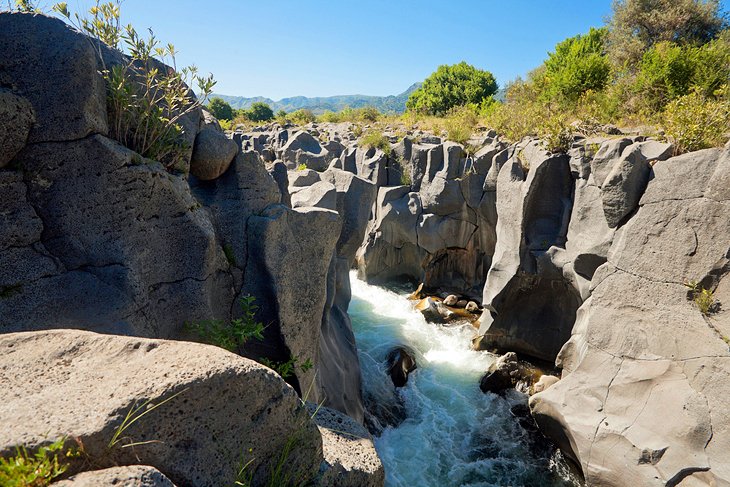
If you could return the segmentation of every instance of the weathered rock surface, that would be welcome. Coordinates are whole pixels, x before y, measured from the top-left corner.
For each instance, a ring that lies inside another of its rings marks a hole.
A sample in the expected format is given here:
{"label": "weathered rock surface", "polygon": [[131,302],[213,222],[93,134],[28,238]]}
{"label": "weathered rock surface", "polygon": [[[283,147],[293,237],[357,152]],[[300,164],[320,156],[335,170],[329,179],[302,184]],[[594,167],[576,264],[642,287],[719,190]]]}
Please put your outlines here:
{"label": "weathered rock surface", "polygon": [[561,350],[557,363],[563,367],[563,379],[529,401],[539,426],[582,466],[588,485],[719,485],[730,482],[730,468],[726,454],[730,446],[730,417],[727,412],[725,395],[730,391],[730,352],[719,331],[722,321],[704,317],[688,298],[684,282],[695,279],[708,289],[722,289],[730,269],[730,189],[728,151],[708,150],[672,158],[657,164],[637,212],[619,229],[605,264],[598,269],[591,284],[591,294],[580,309],[570,340]]}
{"label": "weathered rock surface", "polygon": [[217,130],[210,126],[207,126],[197,134],[193,148],[192,157],[190,165],[190,172],[197,178],[205,181],[215,179],[219,177],[228,169],[238,150],[236,143],[227,137],[219,130]]}
{"label": "weathered rock surface", "polygon": [[0,13],[0,57],[2,61],[0,73],[0,84],[13,86],[16,93],[26,98],[33,107],[36,120],[28,136],[29,143],[78,140],[93,134],[106,134],[108,130],[105,87],[103,78],[99,74],[99,56],[90,40],[60,20],[42,15],[11,13]]}
{"label": "weathered rock surface", "polygon": [[146,466],[134,465],[135,466],[117,467],[113,467],[106,469],[80,473],[66,480],[55,482],[51,485],[54,487],[103,487],[107,486],[126,487],[175,487],[175,485],[163,474],[153,467]]}
{"label": "weathered rock surface", "polygon": [[6,89],[0,88],[0,168],[6,166],[25,145],[35,118],[32,106],[28,100]]}
{"label": "weathered rock surface", "polygon": [[382,463],[376,453],[372,438],[366,429],[351,418],[335,410],[309,404],[309,410],[312,414],[322,436],[324,460],[321,467],[317,485],[324,487],[380,487],[384,485],[385,475]]}
{"label": "weathered rock surface", "polygon": [[[154,467],[179,486],[215,486],[232,484],[237,472],[237,464],[253,459],[249,468],[256,484],[262,483],[288,440],[295,437],[299,440],[283,467],[293,477],[305,482],[315,478],[322,459],[320,434],[292,389],[268,368],[215,347],[197,344],[104,335],[72,330],[56,330],[45,332],[0,335],[0,374],[6,393],[0,407],[0,455],[12,454],[15,445],[24,444],[31,450],[47,442],[66,436],[80,439],[86,453],[96,467],[144,464]],[[128,412],[144,404],[159,406],[128,425],[116,444],[110,444]],[[73,461],[70,473],[89,463],[78,459]],[[126,448],[121,447],[132,442],[149,442]]]}

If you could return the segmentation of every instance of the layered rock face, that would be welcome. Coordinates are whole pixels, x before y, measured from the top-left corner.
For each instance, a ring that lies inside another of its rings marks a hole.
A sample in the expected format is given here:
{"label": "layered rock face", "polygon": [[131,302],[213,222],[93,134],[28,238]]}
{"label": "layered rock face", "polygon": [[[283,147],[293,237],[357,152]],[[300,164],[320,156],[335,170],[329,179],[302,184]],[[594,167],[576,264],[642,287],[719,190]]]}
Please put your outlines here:
{"label": "layered rock face", "polygon": [[[244,351],[247,356],[283,362],[296,358],[294,376],[288,380],[299,394],[363,420],[359,367],[353,333],[346,312],[350,297],[348,272],[363,236],[374,194],[374,185],[348,173],[332,171],[326,182],[335,189],[326,207],[314,201],[291,208],[286,175],[279,164],[267,167],[258,152],[241,151],[242,141],[229,139],[211,115],[197,108],[180,120],[190,151],[172,173],[157,162],[145,159],[109,138],[105,87],[96,44],[58,20],[43,16],[4,13],[0,15],[0,263],[0,334],[70,328],[140,337],[172,339],[198,339],[185,330],[186,323],[217,318],[225,322],[240,316],[239,298],[252,294],[259,308],[256,318],[266,325],[264,341],[252,340]],[[254,383],[246,393],[267,401],[281,394],[272,390],[258,391]],[[121,54],[102,47],[105,64],[121,62]],[[24,444],[20,430],[5,443]],[[296,448],[319,449],[306,438]],[[237,407],[236,398],[228,398],[231,407]],[[260,434],[251,441],[267,441]],[[178,484],[168,470],[160,470]],[[179,485],[204,485],[186,481]],[[274,449],[265,456],[276,458]]]}
{"label": "layered rock face", "polygon": [[563,380],[530,400],[533,413],[543,430],[558,440],[561,448],[581,464],[589,485],[720,485],[730,481],[730,463],[726,460],[730,445],[730,420],[725,402],[730,386],[730,355],[726,338],[730,329],[727,311],[705,317],[689,299],[685,282],[696,279],[705,289],[715,289],[715,298],[724,304],[729,299],[728,286],[730,270],[730,152],[711,149],[670,159],[654,165],[646,192],[641,197],[638,210],[617,232],[605,263],[596,272],[590,286],[590,295],[580,308],[572,336],[557,358],[563,369]]}

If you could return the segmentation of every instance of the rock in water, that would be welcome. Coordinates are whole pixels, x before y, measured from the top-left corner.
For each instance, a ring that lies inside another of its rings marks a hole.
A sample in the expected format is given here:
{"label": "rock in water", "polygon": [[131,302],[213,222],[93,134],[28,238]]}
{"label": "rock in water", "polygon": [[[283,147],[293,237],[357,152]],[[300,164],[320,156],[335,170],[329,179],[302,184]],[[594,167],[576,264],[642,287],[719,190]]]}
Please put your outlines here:
{"label": "rock in water", "polygon": [[407,382],[409,374],[417,368],[416,362],[412,352],[403,347],[398,347],[390,352],[387,356],[386,361],[390,377],[395,387],[403,387]]}
{"label": "rock in water", "polygon": [[445,305],[450,306],[456,306],[459,299],[456,295],[448,295],[443,301]]}
{"label": "rock in water", "polygon": [[480,382],[480,388],[484,393],[489,392],[500,393],[508,389],[513,388],[520,382],[525,381],[529,382],[531,379],[531,371],[519,362],[517,355],[513,352],[510,352],[498,358],[489,368],[487,372],[482,378]]}

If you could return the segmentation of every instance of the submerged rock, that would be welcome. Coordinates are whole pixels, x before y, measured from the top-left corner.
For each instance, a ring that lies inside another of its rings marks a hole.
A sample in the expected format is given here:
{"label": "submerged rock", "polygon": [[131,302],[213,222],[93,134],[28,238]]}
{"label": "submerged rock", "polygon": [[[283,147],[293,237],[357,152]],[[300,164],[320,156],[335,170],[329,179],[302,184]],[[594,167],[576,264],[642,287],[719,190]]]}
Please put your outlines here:
{"label": "submerged rock", "polygon": [[480,381],[480,388],[484,393],[488,392],[501,393],[508,389],[515,388],[519,383],[531,385],[534,375],[534,370],[519,361],[517,355],[513,352],[510,352],[498,358],[489,368]]}

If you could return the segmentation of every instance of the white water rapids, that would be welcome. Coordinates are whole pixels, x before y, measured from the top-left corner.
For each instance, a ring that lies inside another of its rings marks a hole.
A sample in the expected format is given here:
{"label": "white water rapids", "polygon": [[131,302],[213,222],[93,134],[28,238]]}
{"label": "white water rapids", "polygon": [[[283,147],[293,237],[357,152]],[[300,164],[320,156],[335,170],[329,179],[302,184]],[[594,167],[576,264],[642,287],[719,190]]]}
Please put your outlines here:
{"label": "white water rapids", "polygon": [[[496,356],[492,354],[470,350],[470,342],[475,330],[468,324],[449,327],[427,323],[421,314],[414,310],[405,293],[399,293],[363,283],[353,271],[351,275],[352,299],[349,310],[357,341],[363,374],[366,402],[388,405],[394,404],[399,395],[405,409],[406,419],[396,427],[386,427],[380,436],[375,438],[375,445],[385,467],[387,487],[508,486],[572,486],[565,466],[551,449],[535,448],[528,435],[510,411],[510,407],[527,402],[525,397],[513,391],[504,398],[493,394],[483,394],[479,388],[479,380]],[[393,348],[404,345],[414,351],[418,369],[410,374],[407,385],[395,392],[385,367],[386,356]]]}

